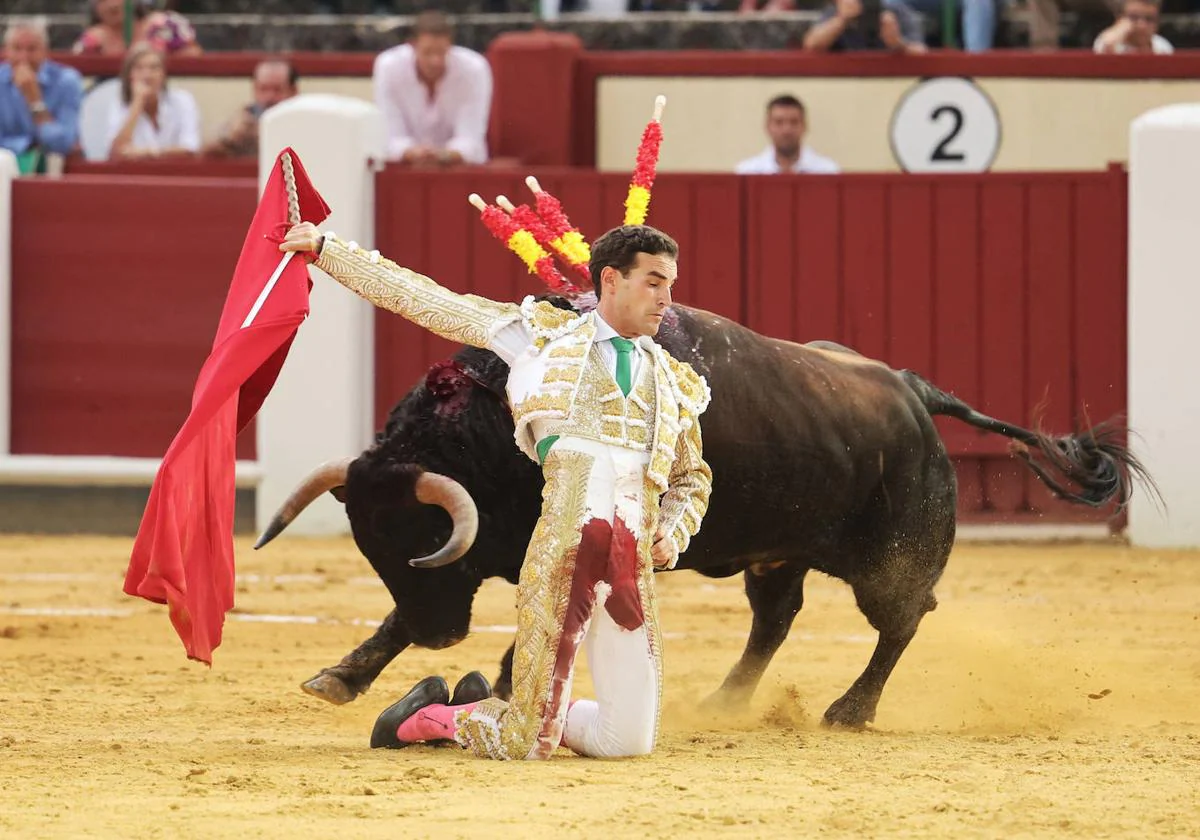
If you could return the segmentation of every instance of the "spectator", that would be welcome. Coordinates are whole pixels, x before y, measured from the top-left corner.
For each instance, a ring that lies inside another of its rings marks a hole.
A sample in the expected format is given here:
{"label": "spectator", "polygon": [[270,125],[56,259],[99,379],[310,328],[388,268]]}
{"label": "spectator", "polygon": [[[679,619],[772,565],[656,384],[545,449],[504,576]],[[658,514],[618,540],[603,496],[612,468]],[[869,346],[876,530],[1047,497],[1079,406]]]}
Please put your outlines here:
{"label": "spectator", "polygon": [[[202,54],[202,49],[197,42],[195,31],[186,18],[174,11],[154,10],[151,3],[144,0],[135,0],[133,7],[135,18],[132,35],[132,43],[148,42],[165,53],[184,56]],[[74,45],[73,50],[77,54],[100,55],[122,55],[126,49],[124,26],[125,0],[89,0],[91,24]]]}
{"label": "spectator", "polygon": [[491,69],[485,57],[474,51],[453,44],[453,28],[441,12],[424,12],[417,16],[410,42],[384,51],[375,60],[373,76],[375,100],[384,118],[388,159],[418,166],[487,162],[488,157],[486,138],[493,83]]}
{"label": "spectator", "polygon": [[10,150],[20,158],[23,172],[38,169],[45,153],[67,155],[75,149],[79,132],[79,115],[82,97],[82,78],[75,69],[47,60],[48,38],[45,20],[38,18],[12,21],[4,33],[5,62],[0,64],[0,147]]}
{"label": "spectator", "polygon": [[200,150],[199,114],[194,98],[186,91],[168,87],[163,54],[144,41],[132,47],[126,55],[121,70],[121,103],[113,111],[109,122],[110,158],[151,157],[194,154]]}
{"label": "spectator", "polygon": [[906,53],[924,53],[926,49],[921,22],[912,9],[899,0],[836,0],[823,10],[821,19],[806,32],[803,43],[805,49],[815,51],[830,51],[887,50]]}
{"label": "spectator", "polygon": [[[964,50],[968,52],[981,52],[993,49],[996,29],[997,5],[1008,0],[954,0],[962,13],[962,37]],[[942,19],[944,3],[952,0],[906,0],[914,11],[935,19]],[[947,39],[943,35],[943,44],[947,43]]]}
{"label": "spectator", "polygon": [[775,96],[768,104],[766,111],[766,131],[771,143],[760,154],[742,161],[734,168],[737,174],[770,174],[793,173],[836,174],[841,170],[833,160],[820,155],[804,144],[804,138],[807,130],[805,105],[793,95]]}
{"label": "spectator", "polygon": [[1116,22],[1101,33],[1094,42],[1094,51],[1098,53],[1141,53],[1170,54],[1174,52],[1172,44],[1157,32],[1161,0],[1124,0],[1120,16]]}
{"label": "spectator", "polygon": [[285,59],[265,59],[256,66],[253,77],[253,101],[242,109],[222,127],[216,140],[206,147],[205,152],[212,155],[235,157],[257,156],[258,152],[258,127],[261,116],[268,109],[296,95],[298,91],[298,75],[293,66]]}

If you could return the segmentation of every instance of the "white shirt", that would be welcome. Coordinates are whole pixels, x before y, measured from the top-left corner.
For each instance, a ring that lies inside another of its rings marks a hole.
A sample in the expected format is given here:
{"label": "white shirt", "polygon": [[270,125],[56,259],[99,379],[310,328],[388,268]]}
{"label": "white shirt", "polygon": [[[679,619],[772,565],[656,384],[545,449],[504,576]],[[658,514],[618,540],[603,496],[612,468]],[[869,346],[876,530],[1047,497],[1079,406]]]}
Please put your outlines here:
{"label": "white shirt", "polygon": [[[500,329],[492,339],[488,347],[509,365],[533,343],[523,321],[516,321]],[[614,379],[618,355],[610,339],[619,335],[600,315],[598,311],[593,311],[596,327],[593,343],[600,353]],[[635,340],[634,351],[631,356],[631,382],[636,382],[647,351],[643,345],[643,341],[653,340],[645,337]]]}
{"label": "white shirt", "polygon": [[[800,156],[794,165],[788,171],[792,173],[835,174],[840,173],[840,167],[833,160],[818,154],[806,146],[802,146]],[[778,163],[774,146],[768,146],[762,153],[737,164],[735,170],[736,174],[782,174],[782,170]]]}
{"label": "white shirt", "polygon": [[[198,108],[192,95],[187,91],[176,88],[167,88],[160,95],[157,113],[157,129],[146,114],[140,115],[134,127],[131,144],[134,148],[161,150],[172,148],[180,148],[199,152],[201,145]],[[129,105],[118,101],[115,108],[110,112],[107,139],[109,149],[124,123],[129,112]]]}
{"label": "white shirt", "polygon": [[427,86],[418,79],[414,49],[409,43],[385,50],[375,60],[373,72],[374,100],[382,113],[386,134],[386,153],[389,160],[398,160],[411,146],[420,145],[459,152],[466,162],[480,164],[488,160],[486,139],[493,84],[491,68],[485,56],[461,46],[452,46],[446,57],[446,72],[437,84],[431,100]]}
{"label": "white shirt", "polygon": [[[1174,50],[1172,45],[1169,41],[1159,34],[1152,35],[1151,44],[1153,54],[1173,54]],[[1115,45],[1113,52],[1115,54],[1123,54],[1130,52],[1130,48],[1125,42],[1121,42]],[[1101,43],[1101,36],[1097,36],[1093,46],[1094,52],[1098,53],[1102,52]]]}

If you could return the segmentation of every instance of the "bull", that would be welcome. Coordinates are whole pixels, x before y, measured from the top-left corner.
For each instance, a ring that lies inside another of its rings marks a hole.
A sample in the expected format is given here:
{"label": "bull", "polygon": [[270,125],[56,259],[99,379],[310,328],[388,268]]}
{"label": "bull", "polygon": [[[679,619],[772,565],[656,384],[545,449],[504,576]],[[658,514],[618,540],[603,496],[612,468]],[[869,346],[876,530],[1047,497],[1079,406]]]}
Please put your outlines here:
{"label": "bull", "polygon": [[[846,582],[879,639],[863,673],[823,714],[824,724],[860,728],[873,721],[884,686],[925,614],[938,605],[934,593],[956,538],[956,473],[933,421],[939,414],[1012,439],[1014,451],[1056,495],[1082,505],[1126,505],[1134,480],[1154,484],[1124,443],[1124,430],[1113,420],[1072,435],[1052,436],[987,417],[910,370],[897,370],[833,342],[797,343],[766,337],[721,316],[676,304],[654,340],[708,378],[713,399],[702,421],[705,455],[715,474],[710,506],[702,528],[676,566],[717,579],[741,573],[753,617],[744,651],[712,699],[735,706],[748,702],[802,607],[805,577],[813,569]],[[333,667],[325,668],[302,686],[307,693],[338,705],[354,700],[409,645],[438,649],[458,643],[469,631],[474,595],[484,579],[498,576],[515,585],[541,505],[541,470],[517,449],[504,389],[508,367],[491,352],[468,347],[431,369],[425,379],[397,404],[372,445],[357,457],[321,466],[295,489],[255,546],[269,543],[310,501],[329,491],[343,502],[355,542],[389,591],[396,606],[373,635]],[[511,688],[511,646],[494,689],[506,698]]]}

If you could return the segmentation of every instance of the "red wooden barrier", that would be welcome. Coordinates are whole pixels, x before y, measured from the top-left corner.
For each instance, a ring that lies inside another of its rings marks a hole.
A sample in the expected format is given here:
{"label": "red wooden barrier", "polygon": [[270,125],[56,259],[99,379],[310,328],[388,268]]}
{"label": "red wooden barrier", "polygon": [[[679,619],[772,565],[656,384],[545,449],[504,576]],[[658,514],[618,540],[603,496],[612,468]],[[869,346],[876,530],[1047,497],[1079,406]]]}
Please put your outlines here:
{"label": "red wooden barrier", "polygon": [[[746,185],[747,324],[760,332],[799,340],[834,339],[898,367],[911,367],[988,414],[1023,425],[1031,424],[1043,403],[1045,428],[1062,433],[1125,410],[1126,178],[1120,169],[1095,173],[964,176],[855,175],[838,178],[751,178]],[[959,468],[962,511],[1092,519],[1091,511],[1056,501],[1030,473],[1007,454],[1007,441],[956,421],[939,419],[938,424]]]}
{"label": "red wooden barrier", "polygon": [[[161,457],[187,414],[196,375],[211,346],[229,282],[258,199],[255,179],[115,178],[80,176],[58,179],[20,179],[13,189],[12,394],[12,450],[16,454],[91,455]],[[255,454],[253,427],[238,438],[238,457],[252,460]]]}
{"label": "red wooden barrier", "polygon": [[[963,176],[859,175],[814,177],[660,176],[654,191],[649,220],[680,240],[679,301],[723,314],[764,333],[794,340],[836,339],[899,367],[914,368],[987,413],[1028,426],[1043,401],[1046,428],[1061,433],[1125,409],[1126,179],[1122,170],[1094,173]],[[194,379],[208,348],[258,191],[254,179],[72,177],[20,181],[14,186],[13,452],[160,457],[187,411]],[[377,244],[386,255],[455,289],[513,301],[543,290],[514,255],[488,233],[465,198],[470,192],[528,200],[520,169],[425,173],[388,168],[377,179]],[[1057,502],[1007,454],[1005,441],[951,421],[938,421],[960,471],[962,514],[1079,521],[1104,515]],[[456,349],[389,313],[377,314],[376,425],[435,361]],[[628,176],[559,169],[534,171],[590,239],[621,221]],[[253,434],[239,440],[239,458],[254,458]]]}
{"label": "red wooden barrier", "polygon": [[[479,214],[466,200],[472,191],[492,201],[501,193],[518,204],[532,198],[523,181],[525,170],[507,172],[421,173],[388,167],[377,177],[377,247],[388,257],[453,289],[507,301],[520,301],[525,295],[543,293],[546,289],[502,243],[494,239],[479,220]],[[743,317],[741,282],[741,184],[736,176],[662,176],[655,183],[648,220],[677,238],[681,248],[677,300],[739,320]],[[376,423],[381,426],[392,406],[422,378],[431,363],[452,354],[457,346],[433,337],[391,313],[381,312],[376,320]],[[559,197],[572,221],[590,239],[622,223],[629,176],[565,170],[539,170],[535,173],[544,188]]]}

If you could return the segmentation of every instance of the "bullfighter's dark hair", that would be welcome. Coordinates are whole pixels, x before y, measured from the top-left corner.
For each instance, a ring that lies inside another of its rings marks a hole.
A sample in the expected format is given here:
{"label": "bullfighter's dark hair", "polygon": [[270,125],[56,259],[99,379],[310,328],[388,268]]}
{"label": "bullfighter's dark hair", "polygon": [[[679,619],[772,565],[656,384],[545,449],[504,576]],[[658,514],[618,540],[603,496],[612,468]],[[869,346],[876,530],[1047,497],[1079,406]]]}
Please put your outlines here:
{"label": "bullfighter's dark hair", "polygon": [[604,267],[612,267],[623,275],[635,265],[639,252],[655,256],[665,256],[678,259],[679,247],[675,240],[661,231],[648,225],[623,225],[610,230],[598,238],[591,246],[589,266],[590,273],[597,299],[601,298],[601,275]]}

